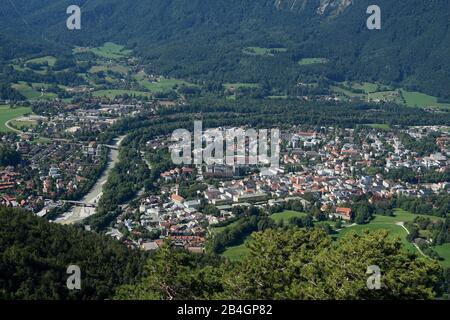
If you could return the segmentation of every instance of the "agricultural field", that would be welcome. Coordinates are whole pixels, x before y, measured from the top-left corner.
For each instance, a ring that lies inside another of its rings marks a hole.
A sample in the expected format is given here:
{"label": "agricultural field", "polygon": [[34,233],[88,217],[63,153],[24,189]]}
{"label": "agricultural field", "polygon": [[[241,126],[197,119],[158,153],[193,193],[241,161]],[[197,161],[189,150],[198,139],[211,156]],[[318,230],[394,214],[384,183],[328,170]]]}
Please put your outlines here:
{"label": "agricultural field", "polygon": [[402,89],[395,89],[391,87],[376,83],[362,82],[363,83],[355,82],[344,82],[339,83],[345,87],[331,86],[332,91],[348,98],[357,98],[370,101],[382,101],[391,102],[410,107],[434,107],[450,109],[450,103],[439,103],[436,97],[431,96],[418,92],[413,92]]}
{"label": "agricultural field", "polygon": [[[47,100],[52,99],[57,97],[57,95],[53,93],[47,92],[45,92],[46,85],[44,84],[37,83],[33,84],[33,83],[29,84],[21,81],[12,85],[13,88],[19,92],[28,99],[42,99]],[[45,89],[42,92],[41,89]]]}
{"label": "agricultural field", "polygon": [[274,56],[278,53],[285,52],[287,51],[287,48],[272,48],[254,47],[247,47],[242,50],[243,54],[254,56]]}
{"label": "agricultural field", "polygon": [[12,108],[8,105],[0,105],[0,132],[9,132],[14,131],[7,127],[6,123],[11,120],[32,112],[31,108],[27,107],[16,107]]}
{"label": "agricultural field", "polygon": [[302,58],[298,63],[299,65],[304,66],[322,64],[326,64],[330,61],[328,59],[324,58]]}
{"label": "agricultural field", "polygon": [[402,94],[405,100],[407,106],[412,107],[436,107],[441,108],[450,109],[450,103],[441,103],[437,102],[437,98],[429,95],[418,92],[412,92],[404,90],[402,90]]}
{"label": "agricultural field", "polygon": [[[101,47],[93,48],[89,49],[89,51],[102,58],[108,59],[117,60],[124,58],[131,54],[131,50],[127,50],[124,46],[120,45],[111,42],[107,42]],[[75,52],[82,52],[82,48],[77,48],[76,47]]]}
{"label": "agricultural field", "polygon": [[365,100],[367,99],[367,95],[363,93],[356,93],[351,91],[347,89],[336,86],[330,86],[330,89],[335,93],[346,98],[353,99],[351,98],[356,98],[360,99]]}

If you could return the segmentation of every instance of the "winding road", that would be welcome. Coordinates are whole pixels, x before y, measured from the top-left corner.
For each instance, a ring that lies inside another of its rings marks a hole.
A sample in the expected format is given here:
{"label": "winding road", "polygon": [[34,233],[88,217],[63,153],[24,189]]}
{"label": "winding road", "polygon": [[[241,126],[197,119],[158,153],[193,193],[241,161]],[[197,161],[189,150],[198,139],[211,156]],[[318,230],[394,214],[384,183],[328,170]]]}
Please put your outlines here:
{"label": "winding road", "polygon": [[[410,234],[409,230],[405,227],[404,222],[398,222],[395,224],[401,227],[406,231],[408,235]],[[429,258],[428,256],[424,254],[422,250],[420,249],[416,243],[412,243],[415,247],[420,253],[423,256]]]}
{"label": "winding road", "polygon": [[13,128],[10,124],[11,120],[12,121],[16,119],[12,119],[8,120],[6,123],[5,121],[5,126],[10,130],[11,130],[19,134],[23,134],[24,132],[15,128]]}

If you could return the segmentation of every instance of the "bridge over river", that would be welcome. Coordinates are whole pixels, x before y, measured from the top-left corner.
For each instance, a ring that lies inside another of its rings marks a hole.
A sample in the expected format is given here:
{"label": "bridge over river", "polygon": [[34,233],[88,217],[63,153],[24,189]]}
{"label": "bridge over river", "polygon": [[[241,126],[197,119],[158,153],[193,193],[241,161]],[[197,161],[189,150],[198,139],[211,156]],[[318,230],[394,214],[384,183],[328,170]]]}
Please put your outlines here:
{"label": "bridge over river", "polygon": [[81,201],[67,201],[65,202],[73,205],[71,209],[54,221],[61,224],[73,224],[81,221],[95,213],[97,205],[103,193],[103,186],[107,181],[111,171],[118,161],[118,151],[120,144],[125,137],[123,136],[118,138],[114,145],[103,145],[110,149],[109,160],[106,169],[102,175],[97,181],[94,186],[86,196],[85,195]]}

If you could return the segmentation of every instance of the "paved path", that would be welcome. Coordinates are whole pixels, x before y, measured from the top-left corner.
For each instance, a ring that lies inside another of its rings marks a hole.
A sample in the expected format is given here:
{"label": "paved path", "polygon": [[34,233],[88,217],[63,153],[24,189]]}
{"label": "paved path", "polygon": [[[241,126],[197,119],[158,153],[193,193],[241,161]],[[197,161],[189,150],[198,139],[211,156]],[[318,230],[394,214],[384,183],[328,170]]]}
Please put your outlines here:
{"label": "paved path", "polygon": [[12,119],[8,120],[5,124],[6,127],[11,130],[19,134],[23,134],[24,132],[15,128],[13,128],[10,124],[11,120],[12,121],[16,119]]}
{"label": "paved path", "polygon": [[[404,222],[398,222],[395,224],[401,227],[406,231],[408,235],[410,234],[409,230],[404,226]],[[419,248],[417,244],[413,243],[412,243],[420,253],[422,255],[425,257],[429,258],[428,256],[424,254],[422,250]]]}

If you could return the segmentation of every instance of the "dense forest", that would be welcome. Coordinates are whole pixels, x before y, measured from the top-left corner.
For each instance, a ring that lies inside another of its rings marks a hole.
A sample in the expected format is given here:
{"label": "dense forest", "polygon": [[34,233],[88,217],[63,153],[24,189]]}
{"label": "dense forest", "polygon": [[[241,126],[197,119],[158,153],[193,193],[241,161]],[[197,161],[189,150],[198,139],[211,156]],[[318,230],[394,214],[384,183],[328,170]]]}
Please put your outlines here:
{"label": "dense forest", "polygon": [[[402,1],[379,0],[377,4],[382,8],[382,30],[370,30],[366,29],[367,7],[372,4],[370,0],[348,1],[339,0],[287,1],[263,0],[254,1],[222,0],[206,2],[199,0],[174,0],[134,1],[133,5],[119,0],[37,1],[16,0],[14,6],[7,2],[1,6],[0,35],[4,40],[0,46],[0,54],[5,58],[10,58],[44,52],[70,55],[72,47],[76,45],[92,46],[111,41],[125,44],[145,60],[147,71],[168,76],[183,78],[212,85],[227,82],[247,82],[265,85],[280,93],[295,93],[295,86],[299,81],[307,82],[313,79],[380,81],[392,85],[399,85],[438,96],[442,99],[450,99],[450,91],[447,85],[450,81],[450,59],[447,54],[450,42],[449,21],[450,4],[447,0],[425,1],[420,0]],[[83,14],[82,31],[70,33],[65,26],[65,10],[69,4],[80,4]],[[273,55],[245,55],[246,47],[281,48],[286,49]],[[310,57],[326,58],[329,63],[303,66],[298,63],[301,59]],[[324,12],[320,9],[325,2],[331,3]],[[16,45],[14,38],[23,39],[22,43]],[[32,29],[30,25],[41,26]]]}
{"label": "dense forest", "polygon": [[[292,228],[287,230],[276,230],[270,229],[252,235],[252,239],[248,245],[249,253],[242,262],[238,263],[199,260],[183,251],[172,250],[167,245],[157,251],[155,259],[147,264],[147,274],[138,285],[127,285],[118,289],[116,299],[283,299],[428,299],[443,293],[448,286],[442,270],[436,262],[409,254],[403,251],[401,241],[390,238],[385,230],[361,235],[348,234],[335,245],[324,231]],[[382,284],[380,290],[368,290],[367,283],[367,265],[378,265],[382,271]]]}
{"label": "dense forest", "polygon": [[[241,262],[232,262],[214,254],[193,254],[183,250],[171,248],[168,242],[152,254],[148,255],[127,248],[112,239],[71,226],[56,225],[21,211],[3,208],[0,212],[0,299],[137,299],[429,299],[448,294],[449,274],[441,268],[437,262],[404,251],[400,239],[389,237],[387,231],[380,231],[359,235],[350,233],[334,244],[326,232],[319,228],[309,229],[293,227],[275,228],[264,224],[260,217],[255,230],[266,230],[253,233],[248,243],[249,253]],[[382,290],[369,290],[366,285],[368,265],[379,265],[382,271]],[[68,276],[66,272],[68,265],[78,265],[82,272],[81,290],[68,290],[66,286]],[[257,213],[243,210],[240,214],[256,221]]]}
{"label": "dense forest", "polygon": [[[112,297],[116,287],[122,284],[133,282],[142,274],[145,257],[141,252],[133,251],[112,239],[98,234],[87,232],[78,227],[61,226],[36,217],[27,212],[4,208],[0,208],[0,299],[64,299],[108,299]],[[81,290],[67,290],[66,281],[69,276],[66,272],[69,265],[78,265],[81,270]]]}

